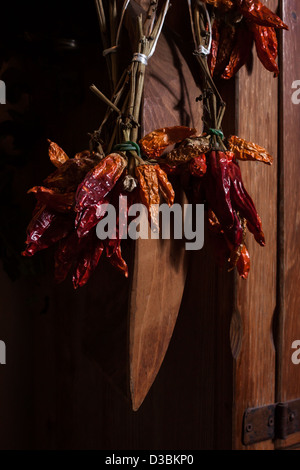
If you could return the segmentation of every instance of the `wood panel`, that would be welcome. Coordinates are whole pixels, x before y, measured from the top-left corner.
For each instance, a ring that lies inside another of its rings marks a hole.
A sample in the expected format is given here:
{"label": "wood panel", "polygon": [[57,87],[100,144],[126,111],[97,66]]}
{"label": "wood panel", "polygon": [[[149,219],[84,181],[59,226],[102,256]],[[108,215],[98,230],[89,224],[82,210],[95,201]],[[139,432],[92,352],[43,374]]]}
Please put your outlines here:
{"label": "wood panel", "polygon": [[[300,80],[300,68],[298,46],[300,39],[300,3],[295,0],[282,0],[282,19],[289,25],[290,31],[282,35],[282,70],[280,95],[281,103],[281,136],[280,185],[280,217],[279,234],[281,242],[280,247],[279,281],[278,285],[279,313],[277,363],[277,401],[285,401],[300,398],[300,365],[293,364],[291,357],[293,352],[292,347],[293,342],[300,339],[300,292],[299,288],[300,276],[299,266],[300,258],[300,237],[299,233],[300,219],[299,199],[300,195],[299,182],[300,168],[299,147],[300,105],[292,102],[292,95],[296,90],[292,88],[293,81]],[[278,447],[286,447],[300,442],[300,432],[296,435],[291,436],[284,442],[277,442]]]}
{"label": "wood panel", "polygon": [[[241,167],[245,185],[255,203],[262,220],[266,239],[266,247],[262,248],[255,242],[252,236],[248,235],[247,242],[251,257],[251,271],[247,282],[237,280],[235,314],[232,329],[236,329],[235,324],[239,325],[237,335],[241,343],[239,352],[235,354],[234,383],[234,411],[233,446],[236,450],[243,448],[241,441],[243,412],[246,408],[259,406],[274,402],[275,396],[275,352],[272,333],[273,318],[276,305],[277,231],[277,150],[278,134],[277,130],[278,108],[278,80],[273,78],[271,73],[266,71],[255,56],[252,70],[250,74],[245,68],[240,72],[237,83],[237,133],[241,137],[259,144],[268,149],[275,159],[272,167],[267,167],[258,163],[242,162]],[[273,449],[275,445],[271,441],[251,446],[252,449]],[[265,4],[275,12],[277,5],[277,0],[268,0]]]}

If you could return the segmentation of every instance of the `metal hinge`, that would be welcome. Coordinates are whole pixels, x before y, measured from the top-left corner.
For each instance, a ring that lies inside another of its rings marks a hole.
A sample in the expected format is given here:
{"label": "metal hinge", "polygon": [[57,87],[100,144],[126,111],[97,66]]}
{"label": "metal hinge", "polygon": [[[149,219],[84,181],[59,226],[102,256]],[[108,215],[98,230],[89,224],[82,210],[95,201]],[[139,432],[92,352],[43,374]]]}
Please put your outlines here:
{"label": "metal hinge", "polygon": [[267,440],[282,439],[286,439],[290,435],[300,431],[300,399],[289,401],[289,402],[273,404],[257,408],[250,408],[245,411],[243,419],[243,430],[242,441],[244,445],[249,445]]}

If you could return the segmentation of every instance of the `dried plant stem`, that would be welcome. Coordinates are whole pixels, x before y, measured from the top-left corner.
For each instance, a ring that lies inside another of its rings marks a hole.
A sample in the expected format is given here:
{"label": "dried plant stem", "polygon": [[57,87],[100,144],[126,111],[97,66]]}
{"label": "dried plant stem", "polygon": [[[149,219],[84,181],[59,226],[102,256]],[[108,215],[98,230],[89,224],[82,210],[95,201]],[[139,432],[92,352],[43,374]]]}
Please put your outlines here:
{"label": "dried plant stem", "polygon": [[[116,0],[112,0],[109,2],[110,14],[110,28],[111,44],[117,46],[116,42],[117,30],[117,17],[118,19],[117,5]],[[111,71],[112,87],[114,90],[117,84],[118,70],[117,57],[115,53],[111,53],[110,55],[111,61]]]}
{"label": "dried plant stem", "polygon": [[121,115],[122,114],[118,107],[107,98],[95,85],[91,85],[90,88],[91,91],[97,96],[106,104],[111,108],[119,115]]}
{"label": "dried plant stem", "polygon": [[[113,87],[112,100],[108,99],[95,85],[90,86],[91,91],[107,105],[108,109],[100,126],[99,133],[101,133],[112,112],[117,112],[116,124],[112,133],[110,141],[106,150],[110,152],[115,143],[119,143],[123,141],[132,141],[137,142],[138,138],[140,113],[141,109],[145,78],[145,73],[146,65],[135,56],[129,68],[123,74],[118,84],[116,84],[117,70],[113,63],[113,58],[111,55],[111,72]],[[137,39],[135,51],[137,54],[141,54],[145,61],[153,55],[165,18],[171,0],[166,0],[155,23],[155,19],[158,0],[154,1],[152,0],[149,7],[147,20],[143,26],[142,15],[138,16],[136,25],[137,33]],[[115,28],[117,13],[117,4],[116,0],[112,0],[110,4],[110,21],[111,43],[115,36],[119,37],[120,31],[120,24],[117,33]],[[100,26],[103,35],[106,30],[106,24],[102,2],[102,0],[96,0],[98,11]],[[121,22],[122,22],[125,11],[128,5],[129,1],[125,0],[122,7]],[[141,163],[142,161],[135,152],[131,152],[137,162]],[[122,103],[121,109],[117,106]]]}
{"label": "dried plant stem", "polygon": [[[95,0],[95,2],[98,18],[103,49],[108,49],[109,45],[108,34],[107,23],[104,9],[102,0]],[[109,79],[111,90],[113,90],[112,67],[110,54],[105,56],[107,68],[109,76]]]}
{"label": "dried plant stem", "polygon": [[[195,54],[203,75],[205,84],[205,90],[204,107],[208,112],[208,116],[205,116],[205,122],[207,126],[216,129],[221,129],[221,126],[225,111],[226,105],[221,96],[215,84],[210,72],[207,61],[207,56],[201,52],[201,47],[208,48],[209,36],[206,30],[206,26],[207,18],[202,6],[196,1],[193,11],[190,4],[190,11],[193,35],[196,49]],[[222,150],[226,150],[226,148],[220,137],[213,135],[212,140],[216,146],[220,146]]]}

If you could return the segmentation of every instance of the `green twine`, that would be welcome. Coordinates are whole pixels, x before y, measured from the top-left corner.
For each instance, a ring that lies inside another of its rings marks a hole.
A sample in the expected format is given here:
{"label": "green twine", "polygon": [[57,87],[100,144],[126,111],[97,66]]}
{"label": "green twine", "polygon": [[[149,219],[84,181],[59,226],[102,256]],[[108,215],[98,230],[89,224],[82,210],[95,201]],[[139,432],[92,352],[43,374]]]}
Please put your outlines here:
{"label": "green twine", "polygon": [[224,139],[224,135],[222,131],[218,129],[214,129],[210,128],[208,131],[208,134],[211,135],[215,135],[219,137],[221,137],[222,141]]}
{"label": "green twine", "polygon": [[141,153],[139,145],[135,142],[131,141],[127,141],[127,142],[122,143],[114,146],[113,151],[121,151],[125,152],[130,151],[136,151],[139,157],[140,155],[141,157]]}

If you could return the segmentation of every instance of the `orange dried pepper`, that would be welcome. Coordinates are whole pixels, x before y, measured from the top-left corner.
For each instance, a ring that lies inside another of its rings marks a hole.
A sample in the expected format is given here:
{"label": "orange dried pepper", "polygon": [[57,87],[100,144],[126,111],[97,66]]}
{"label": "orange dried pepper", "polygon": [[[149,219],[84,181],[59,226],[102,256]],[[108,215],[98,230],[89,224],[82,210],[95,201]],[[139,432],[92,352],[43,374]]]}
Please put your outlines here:
{"label": "orange dried pepper", "polygon": [[231,136],[228,141],[230,151],[233,152],[236,159],[241,160],[259,161],[269,165],[273,164],[273,159],[271,155],[262,147],[256,144],[247,141],[243,139],[236,136]]}
{"label": "orange dried pepper", "polygon": [[159,165],[155,165],[159,186],[159,189],[168,205],[170,206],[174,205],[175,193],[171,184],[168,179],[167,175],[163,169],[161,169]]}
{"label": "orange dried pepper", "polygon": [[215,7],[216,8],[222,8],[227,11],[228,10],[232,9],[234,6],[234,4],[232,0],[204,0],[205,2],[206,3],[211,5]]}
{"label": "orange dried pepper", "polygon": [[145,164],[146,165],[141,165],[136,168],[136,174],[140,187],[140,194],[141,202],[147,207],[149,214],[149,222],[152,222],[154,227],[158,230],[159,222],[159,214],[160,192],[170,207],[174,202],[175,194],[171,184],[168,180],[166,173],[157,165],[153,165]]}
{"label": "orange dried pepper", "polygon": [[246,245],[243,245],[241,250],[241,254],[237,263],[237,269],[239,274],[242,278],[246,280],[248,276],[250,269],[250,256],[248,251]]}
{"label": "orange dried pepper", "polygon": [[159,158],[167,147],[174,144],[178,143],[195,134],[196,133],[196,129],[183,126],[176,126],[172,127],[167,127],[155,130],[145,136],[140,140],[139,144],[142,151],[148,158]]}
{"label": "orange dried pepper", "polygon": [[136,168],[136,176],[138,180],[140,188],[140,194],[141,202],[145,205],[148,210],[149,216],[149,222],[154,224],[155,228],[158,228],[159,222],[158,207],[160,202],[159,187],[158,179],[156,169],[154,165],[148,165],[144,164],[146,165],[141,165]]}
{"label": "orange dried pepper", "polygon": [[50,161],[58,168],[64,164],[69,158],[66,154],[56,143],[52,142],[48,139],[49,145],[49,151],[48,149]]}

